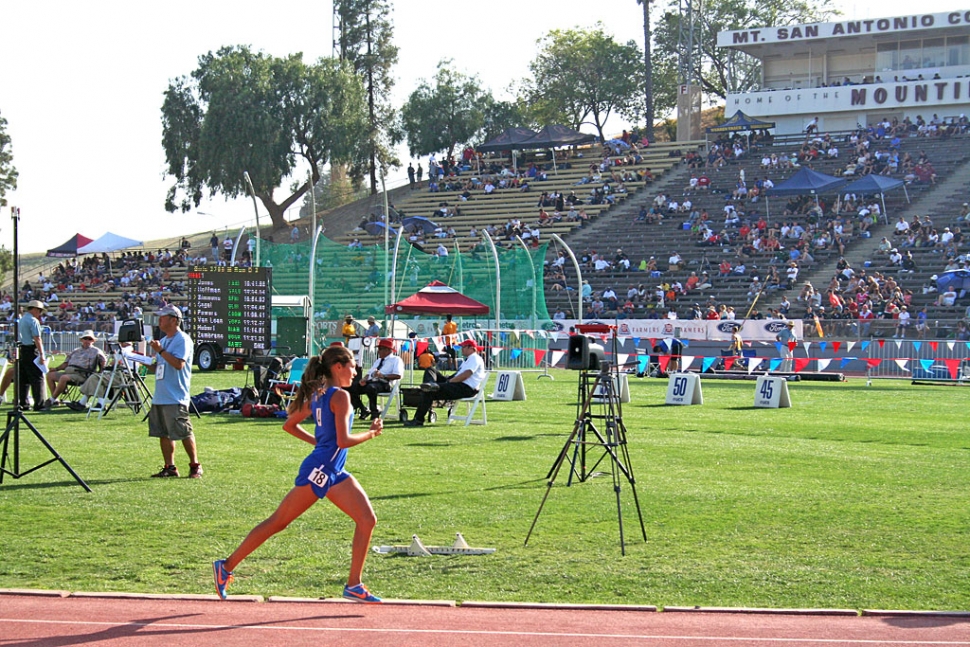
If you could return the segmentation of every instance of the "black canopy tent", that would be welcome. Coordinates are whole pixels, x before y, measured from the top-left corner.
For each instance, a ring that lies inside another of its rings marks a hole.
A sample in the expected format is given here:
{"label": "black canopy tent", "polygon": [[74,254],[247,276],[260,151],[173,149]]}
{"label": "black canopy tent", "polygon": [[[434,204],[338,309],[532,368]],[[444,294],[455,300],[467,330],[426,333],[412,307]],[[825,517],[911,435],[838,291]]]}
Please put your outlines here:
{"label": "black canopy tent", "polygon": [[750,132],[760,130],[766,130],[774,128],[776,124],[773,122],[767,122],[748,116],[739,109],[733,116],[721,124],[714,126],[705,129],[705,135],[738,132],[745,132],[749,144]]}
{"label": "black canopy tent", "polygon": [[706,128],[707,133],[721,133],[749,131],[773,129],[777,125],[773,122],[767,122],[748,116],[739,109],[733,116],[721,124]]}
{"label": "black canopy tent", "polygon": [[594,135],[583,133],[561,125],[554,124],[543,127],[532,137],[520,143],[520,147],[524,149],[540,149],[576,145],[592,142],[598,138]]}
{"label": "black canopy tent", "polygon": [[475,148],[480,152],[498,152],[508,150],[522,149],[521,143],[528,140],[536,135],[535,131],[522,127],[510,127],[494,138]]}

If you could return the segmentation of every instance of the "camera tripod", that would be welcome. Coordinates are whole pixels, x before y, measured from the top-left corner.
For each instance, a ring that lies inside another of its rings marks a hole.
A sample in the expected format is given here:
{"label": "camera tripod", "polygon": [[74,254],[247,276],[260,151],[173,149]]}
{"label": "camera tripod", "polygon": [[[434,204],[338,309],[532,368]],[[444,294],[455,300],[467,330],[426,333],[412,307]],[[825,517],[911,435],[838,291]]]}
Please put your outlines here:
{"label": "camera tripod", "polygon": [[[14,409],[8,413],[6,426],[0,437],[0,444],[2,444],[2,458],[0,458],[0,485],[6,474],[18,479],[45,466],[58,461],[86,491],[91,492],[91,489],[44,437],[25,415],[21,403],[20,362],[28,361],[22,353],[18,353],[18,365],[14,370]],[[21,472],[20,461],[20,425],[24,424],[46,448],[53,458]],[[13,223],[13,284],[15,292],[15,312],[19,312],[19,278],[18,231],[19,209],[12,206],[11,211]],[[14,324],[14,340],[19,339],[19,318]],[[13,447],[12,456],[10,450],[11,439]]]}
{"label": "camera tripod", "polygon": [[[630,484],[643,538],[646,542],[645,527],[636,489],[636,483],[629,455],[618,390],[619,374],[617,370],[611,371],[609,364],[601,363],[601,370],[597,373],[582,371],[579,378],[579,388],[580,398],[577,416],[573,429],[547,475],[547,488],[525,541],[527,545],[552,488],[564,464],[569,463],[569,475],[567,479],[567,487],[571,485],[574,477],[582,483],[596,475],[594,471],[603,461],[609,459],[614,492],[616,497],[621,554],[625,556],[625,548],[621,493],[624,479]],[[593,448],[601,448],[603,453],[588,467],[589,450]],[[601,428],[597,427],[597,422],[601,423]]]}

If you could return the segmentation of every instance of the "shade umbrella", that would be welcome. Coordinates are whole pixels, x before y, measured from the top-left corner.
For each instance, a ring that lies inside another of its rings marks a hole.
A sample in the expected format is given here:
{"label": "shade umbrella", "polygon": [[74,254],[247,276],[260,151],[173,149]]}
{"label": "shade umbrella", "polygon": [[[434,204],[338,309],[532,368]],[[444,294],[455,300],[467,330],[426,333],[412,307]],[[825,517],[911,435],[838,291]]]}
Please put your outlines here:
{"label": "shade umbrella", "polygon": [[[387,230],[387,226],[382,222],[371,221],[364,224],[363,229],[369,234],[373,236],[384,236],[385,230]],[[390,232],[395,231],[395,228],[392,226],[389,231]]]}
{"label": "shade umbrella", "polygon": [[412,216],[403,219],[402,225],[406,231],[411,232],[421,231],[426,234],[432,234],[439,226],[438,224],[427,218],[418,216]]}

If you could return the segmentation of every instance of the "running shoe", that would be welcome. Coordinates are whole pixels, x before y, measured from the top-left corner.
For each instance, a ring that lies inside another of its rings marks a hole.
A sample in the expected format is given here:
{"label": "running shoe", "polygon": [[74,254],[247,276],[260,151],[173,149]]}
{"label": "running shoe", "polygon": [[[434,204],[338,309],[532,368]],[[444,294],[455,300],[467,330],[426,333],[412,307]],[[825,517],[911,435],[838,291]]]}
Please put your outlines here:
{"label": "running shoe", "polygon": [[177,467],[174,465],[169,465],[164,467],[157,473],[152,475],[153,478],[165,478],[172,477],[177,478],[180,476]]}
{"label": "running shoe", "polygon": [[233,573],[226,570],[224,566],[225,560],[218,560],[213,563],[213,569],[214,581],[217,593],[222,600],[227,599],[227,589],[233,580]]}
{"label": "running shoe", "polygon": [[203,474],[203,470],[201,464],[197,463],[190,463],[190,471],[189,478],[201,478]]}
{"label": "running shoe", "polygon": [[343,593],[343,597],[347,599],[363,603],[382,603],[382,599],[370,593],[366,587],[361,583],[354,586],[345,586]]}

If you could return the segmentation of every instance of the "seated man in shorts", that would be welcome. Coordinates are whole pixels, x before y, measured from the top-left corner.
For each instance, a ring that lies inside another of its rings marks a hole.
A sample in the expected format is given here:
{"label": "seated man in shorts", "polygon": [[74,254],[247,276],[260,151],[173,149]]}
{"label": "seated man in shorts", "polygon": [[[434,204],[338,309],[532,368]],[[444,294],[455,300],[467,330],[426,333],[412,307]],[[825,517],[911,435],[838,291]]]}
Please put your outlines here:
{"label": "seated man in shorts", "polygon": [[45,409],[49,409],[59,403],[58,399],[67,389],[69,385],[81,385],[92,374],[104,368],[107,361],[105,354],[98,348],[94,344],[96,337],[93,331],[87,329],[80,337],[81,347],[68,354],[64,362],[49,372],[46,377],[47,385],[51,395],[45,404]]}

